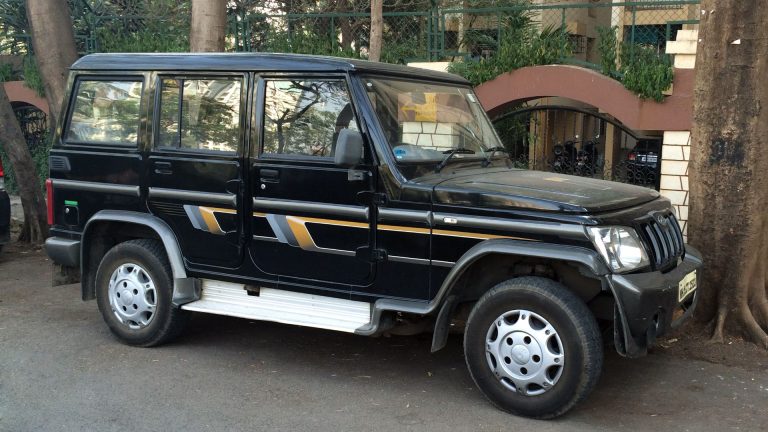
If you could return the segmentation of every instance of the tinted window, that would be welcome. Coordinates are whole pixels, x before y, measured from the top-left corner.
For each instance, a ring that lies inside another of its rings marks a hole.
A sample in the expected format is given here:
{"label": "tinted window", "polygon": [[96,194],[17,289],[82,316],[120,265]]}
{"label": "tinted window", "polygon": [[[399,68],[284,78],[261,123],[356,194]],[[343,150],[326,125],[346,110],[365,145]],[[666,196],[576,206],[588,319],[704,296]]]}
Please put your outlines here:
{"label": "tinted window", "polygon": [[264,121],[264,139],[263,152],[269,154],[281,154],[326,157],[332,156],[337,135],[343,128],[357,128],[345,82],[341,80],[274,80],[266,82],[266,95]]}
{"label": "tinted window", "polygon": [[160,111],[159,119],[158,146],[184,149],[232,152],[237,152],[240,133],[240,115],[241,83],[240,79],[162,79],[161,84]]}
{"label": "tinted window", "polygon": [[118,80],[114,81],[98,80],[82,80],[77,83],[76,97],[66,136],[67,141],[90,143],[100,143],[116,145],[136,146],[140,121],[139,114],[142,86],[141,81]]}

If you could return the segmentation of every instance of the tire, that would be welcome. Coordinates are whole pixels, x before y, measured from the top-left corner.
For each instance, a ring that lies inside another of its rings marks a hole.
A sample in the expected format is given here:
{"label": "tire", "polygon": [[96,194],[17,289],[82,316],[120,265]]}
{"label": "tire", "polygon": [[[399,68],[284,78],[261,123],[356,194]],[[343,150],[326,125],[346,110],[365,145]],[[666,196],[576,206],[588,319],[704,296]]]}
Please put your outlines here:
{"label": "tire", "polygon": [[180,334],[188,318],[188,313],[172,305],[173,279],[171,270],[164,248],[158,240],[140,239],[118,244],[109,250],[103,258],[97,270],[95,282],[97,303],[102,316],[113,334],[122,342],[129,345],[147,347],[159,345],[168,342]]}
{"label": "tire", "polygon": [[483,295],[471,311],[465,330],[464,349],[467,366],[474,381],[483,394],[497,407],[512,414],[539,419],[548,419],[562,415],[585,398],[593,390],[600,376],[603,360],[603,347],[600,333],[596,320],[583,301],[561,284],[548,279],[536,277],[521,277],[500,283]]}

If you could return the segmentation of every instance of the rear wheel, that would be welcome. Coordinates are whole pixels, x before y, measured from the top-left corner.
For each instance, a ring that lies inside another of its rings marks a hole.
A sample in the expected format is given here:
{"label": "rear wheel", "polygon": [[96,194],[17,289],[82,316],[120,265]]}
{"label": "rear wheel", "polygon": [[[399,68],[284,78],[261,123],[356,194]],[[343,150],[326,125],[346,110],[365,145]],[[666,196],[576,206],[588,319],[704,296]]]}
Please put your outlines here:
{"label": "rear wheel", "polygon": [[599,329],[593,315],[578,297],[559,283],[548,279],[533,277],[523,277],[502,282],[484,295],[475,305],[469,317],[465,332],[465,356],[471,376],[484,395],[498,407],[513,414],[537,418],[552,418],[563,414],[588,395],[595,386],[602,368],[603,352]]}
{"label": "rear wheel", "polygon": [[141,239],[120,243],[109,250],[100,263],[96,276],[96,295],[98,305],[104,319],[112,332],[123,342],[130,345],[145,346],[159,345],[172,339],[180,333],[186,321],[187,313],[172,306],[173,279],[168,261],[161,243],[155,240]]}

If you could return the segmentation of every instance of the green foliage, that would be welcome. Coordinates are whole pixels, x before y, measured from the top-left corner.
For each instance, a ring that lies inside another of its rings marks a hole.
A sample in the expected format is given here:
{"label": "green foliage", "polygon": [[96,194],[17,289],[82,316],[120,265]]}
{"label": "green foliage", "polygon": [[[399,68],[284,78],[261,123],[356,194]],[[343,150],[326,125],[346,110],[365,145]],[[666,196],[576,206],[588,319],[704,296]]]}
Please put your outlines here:
{"label": "green foliage", "polygon": [[618,41],[616,35],[617,27],[598,27],[597,29],[599,37],[598,50],[600,57],[600,69],[602,74],[613,77],[618,77],[617,62]]}
{"label": "green foliage", "polygon": [[102,20],[95,33],[97,51],[102,52],[184,52],[189,50],[190,11],[188,2],[180,2],[176,0],[138,0],[130,3],[113,2],[105,7],[103,12],[106,16]]}
{"label": "green foliage", "polygon": [[24,85],[29,88],[35,91],[38,96],[43,97],[45,96],[45,90],[43,78],[37,66],[37,64],[33,56],[29,55],[24,57],[22,74],[24,81]]}
{"label": "green foliage", "polygon": [[180,27],[169,26],[166,30],[162,31],[153,30],[148,28],[143,28],[134,32],[116,32],[106,29],[100,29],[98,33],[99,48],[101,52],[184,52],[189,50],[188,33],[188,29],[180,30]]}
{"label": "green foliage", "polygon": [[[599,38],[598,49],[601,61],[601,73],[621,81],[625,88],[635,93],[641,98],[650,99],[661,102],[664,96],[662,92],[670,87],[673,81],[673,69],[669,56],[661,52],[654,46],[647,46],[625,42],[620,44],[616,35],[617,27],[607,28],[598,28]],[[619,61],[617,66],[617,52]]]}
{"label": "green foliage", "polygon": [[626,88],[644,99],[652,99],[659,103],[663,100],[664,96],[662,92],[670,87],[673,81],[673,68],[668,55],[657,52],[657,48],[628,43],[622,43],[620,58],[621,63],[620,72],[622,76],[621,81]]}
{"label": "green foliage", "polygon": [[321,55],[349,58],[361,58],[360,53],[351,49],[345,49],[339,44],[332,40],[328,35],[315,33],[312,29],[296,28],[291,33],[272,30],[266,40],[263,46],[263,51],[270,52]]}
{"label": "green foliage", "polygon": [[[48,176],[48,162],[50,150],[53,142],[49,138],[49,134],[46,132],[40,145],[30,149],[32,158],[34,162],[38,175],[39,187],[44,190],[46,180]],[[18,194],[18,186],[11,163],[4,151],[0,148],[0,158],[4,167],[5,175],[4,179],[5,189],[12,194]]]}
{"label": "green foliage", "polygon": [[15,74],[13,70],[13,66],[9,63],[4,64],[0,65],[0,82],[3,82],[12,81],[15,76]]}
{"label": "green foliage", "polygon": [[[453,62],[449,67],[450,72],[463,76],[475,85],[492,79],[500,75],[523,67],[559,63],[562,59],[571,55],[572,51],[566,32],[559,28],[550,27],[539,32],[535,23],[515,17],[514,25],[503,26],[497,52],[489,58],[476,61]],[[480,41],[480,37],[473,40]]]}
{"label": "green foliage", "polygon": [[417,39],[413,37],[413,39],[402,40],[393,42],[388,42],[382,46],[381,61],[387,63],[406,64],[414,59],[419,58],[423,56],[424,50],[423,46],[419,43]]}

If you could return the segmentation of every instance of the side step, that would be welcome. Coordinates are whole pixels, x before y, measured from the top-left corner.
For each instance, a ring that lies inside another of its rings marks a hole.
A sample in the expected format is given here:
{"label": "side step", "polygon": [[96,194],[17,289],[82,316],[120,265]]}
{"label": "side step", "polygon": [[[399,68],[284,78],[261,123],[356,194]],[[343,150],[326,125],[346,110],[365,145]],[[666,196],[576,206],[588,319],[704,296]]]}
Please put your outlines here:
{"label": "side step", "polygon": [[203,279],[201,299],[184,305],[181,309],[237,317],[348,332],[354,332],[359,328],[370,324],[371,316],[371,304],[367,303],[267,288],[260,288],[258,295],[248,295],[244,285],[220,281]]}

